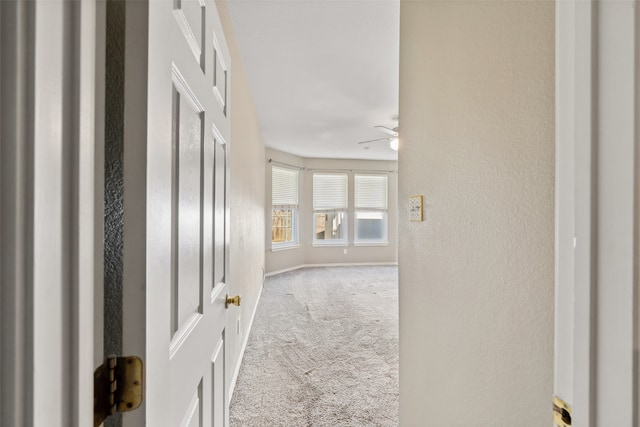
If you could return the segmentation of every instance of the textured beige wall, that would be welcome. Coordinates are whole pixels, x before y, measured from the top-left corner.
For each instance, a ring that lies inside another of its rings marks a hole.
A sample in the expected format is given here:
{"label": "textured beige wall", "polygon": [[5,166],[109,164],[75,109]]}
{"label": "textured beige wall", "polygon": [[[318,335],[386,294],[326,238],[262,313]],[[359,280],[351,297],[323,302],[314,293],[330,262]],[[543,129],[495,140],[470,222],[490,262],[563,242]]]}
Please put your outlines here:
{"label": "textured beige wall", "polygon": [[[348,246],[312,246],[313,235],[312,230],[312,216],[313,170],[343,171],[349,173],[349,205],[353,207],[353,171],[361,170],[372,171],[397,171],[397,161],[380,161],[329,159],[315,159],[303,158],[267,148],[267,158],[306,168],[300,172],[299,193],[300,242],[300,248],[272,252],[270,228],[266,233],[265,240],[267,273],[274,272],[307,264],[372,263],[397,263],[397,173],[389,173],[388,188],[388,236],[389,244],[385,246],[353,246],[355,221],[351,208],[348,225],[349,242]],[[265,221],[270,224],[271,218],[271,168],[267,166],[265,183],[266,189]],[[348,254],[343,254],[346,248]]]}
{"label": "textured beige wall", "polygon": [[[231,170],[229,199],[230,209],[230,265],[229,280],[232,292],[242,295],[242,305],[238,308],[230,309],[226,334],[228,354],[226,379],[229,387],[236,366],[239,361],[242,344],[248,333],[249,324],[262,287],[264,261],[264,196],[265,150],[243,64],[235,37],[226,1],[216,1],[231,57],[230,115],[231,119],[230,166]],[[240,334],[236,332],[240,320]]]}
{"label": "textured beige wall", "polygon": [[[534,427],[550,425],[553,369],[554,195],[554,2],[539,1],[401,1],[400,119],[401,149],[399,156],[400,236],[400,426],[513,426]],[[407,222],[407,197],[413,194],[425,195],[425,222]]]}

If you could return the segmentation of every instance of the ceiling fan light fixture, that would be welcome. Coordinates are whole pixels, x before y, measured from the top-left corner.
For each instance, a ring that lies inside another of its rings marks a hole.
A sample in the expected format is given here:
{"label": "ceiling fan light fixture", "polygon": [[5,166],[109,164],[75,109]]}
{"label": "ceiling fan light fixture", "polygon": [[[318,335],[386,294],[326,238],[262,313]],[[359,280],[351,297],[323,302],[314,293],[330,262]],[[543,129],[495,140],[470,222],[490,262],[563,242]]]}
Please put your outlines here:
{"label": "ceiling fan light fixture", "polygon": [[392,139],[391,139],[389,144],[391,149],[394,151],[398,151],[399,147],[399,142],[398,138],[394,138]]}

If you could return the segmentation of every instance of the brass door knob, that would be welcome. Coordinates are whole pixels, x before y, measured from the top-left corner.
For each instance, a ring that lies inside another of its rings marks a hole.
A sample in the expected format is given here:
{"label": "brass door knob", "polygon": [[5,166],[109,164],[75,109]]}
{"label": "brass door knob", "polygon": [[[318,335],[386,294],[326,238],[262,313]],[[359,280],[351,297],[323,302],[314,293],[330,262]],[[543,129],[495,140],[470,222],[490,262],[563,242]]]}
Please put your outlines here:
{"label": "brass door knob", "polygon": [[241,302],[241,296],[239,295],[237,295],[233,297],[230,297],[227,293],[226,298],[225,307],[228,308],[230,304],[232,304],[236,306],[240,306]]}

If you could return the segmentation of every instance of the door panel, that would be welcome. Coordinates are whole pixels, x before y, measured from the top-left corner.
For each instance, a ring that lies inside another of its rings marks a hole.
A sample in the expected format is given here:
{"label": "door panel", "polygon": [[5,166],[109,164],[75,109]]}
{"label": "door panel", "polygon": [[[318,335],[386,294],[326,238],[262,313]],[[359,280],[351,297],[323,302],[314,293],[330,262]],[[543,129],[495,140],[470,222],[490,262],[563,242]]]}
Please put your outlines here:
{"label": "door panel", "polygon": [[225,348],[224,331],[221,339],[216,347],[211,359],[211,387],[212,426],[216,427],[220,427],[224,426],[226,414],[225,403],[225,393],[224,389],[225,381],[225,360],[224,356],[225,352]]}
{"label": "door panel", "polygon": [[205,40],[205,27],[206,19],[204,2],[196,0],[174,0],[174,13],[178,24],[182,32],[183,37],[187,41],[196,61],[204,66],[204,56],[205,52],[203,48]]}
{"label": "door panel", "polygon": [[202,290],[201,249],[202,224],[203,218],[201,208],[201,193],[202,175],[201,171],[202,153],[203,114],[194,101],[177,90],[173,97],[174,103],[173,135],[172,202],[172,285],[174,289],[172,297],[172,316],[175,320],[173,332],[187,326],[189,322],[202,313]]}
{"label": "door panel", "polygon": [[223,283],[225,279],[225,275],[226,255],[225,251],[226,231],[226,223],[225,212],[226,206],[225,202],[226,198],[225,190],[226,186],[226,176],[227,172],[226,163],[226,153],[225,144],[221,143],[219,139],[215,140],[215,189],[214,193],[215,207],[215,222],[214,239],[215,243],[214,258],[214,277],[213,286],[219,283]]}
{"label": "door panel", "polygon": [[218,102],[224,113],[226,116],[227,88],[227,68],[224,61],[224,57],[217,39],[214,33],[213,44],[214,49],[213,52],[214,60],[213,81],[214,93]]}
{"label": "door panel", "polygon": [[182,427],[200,427],[202,424],[202,408],[201,404],[202,398],[202,381],[198,387],[197,392],[193,396],[183,419],[180,425]]}
{"label": "door panel", "polygon": [[[137,339],[145,343],[144,354],[147,389],[144,415],[131,415],[124,425],[183,426],[225,426],[227,401],[224,373],[227,278],[225,274],[228,247],[227,218],[227,144],[229,140],[229,118],[214,89],[215,55],[220,55],[226,68],[229,60],[214,1],[177,0],[170,1],[129,2],[127,20],[131,42],[127,57],[148,57],[148,63],[136,81],[149,81],[145,89],[131,87],[129,104],[146,105],[144,132],[146,143],[143,157],[128,156],[130,174],[125,169],[125,194],[129,191],[130,205],[138,206],[145,218],[144,239],[136,238],[137,229],[125,234],[125,247],[143,247],[145,256],[139,259],[145,274],[125,276],[125,344]],[[140,35],[146,16],[148,25],[146,52],[136,50],[145,37]],[[142,327],[134,323],[136,309],[145,313]],[[125,138],[125,145],[136,146],[140,139]],[[139,169],[144,169],[143,184],[132,178],[141,176]],[[140,288],[138,280],[144,280],[144,286]]]}

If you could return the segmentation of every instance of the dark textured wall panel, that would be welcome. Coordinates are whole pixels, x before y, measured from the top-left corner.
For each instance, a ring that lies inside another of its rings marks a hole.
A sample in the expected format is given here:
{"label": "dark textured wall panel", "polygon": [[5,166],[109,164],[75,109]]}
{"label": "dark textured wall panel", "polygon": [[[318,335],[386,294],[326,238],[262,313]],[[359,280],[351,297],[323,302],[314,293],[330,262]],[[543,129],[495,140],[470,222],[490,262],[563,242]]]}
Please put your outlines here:
{"label": "dark textured wall panel", "polygon": [[[124,53],[125,5],[122,0],[109,0],[107,4],[106,45],[105,113],[104,216],[104,347],[105,355],[113,354],[122,355],[122,294],[123,272],[123,234],[124,222],[123,163],[124,93]],[[107,420],[105,427],[118,427],[122,425],[121,417],[116,414]]]}

